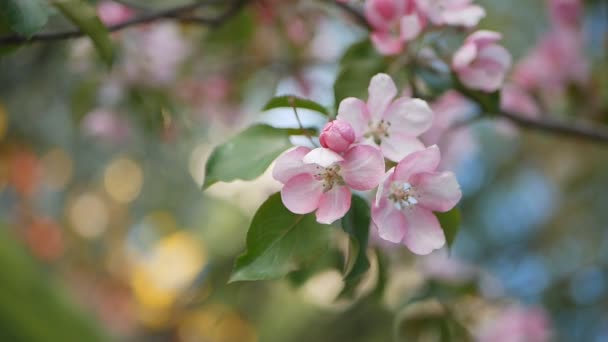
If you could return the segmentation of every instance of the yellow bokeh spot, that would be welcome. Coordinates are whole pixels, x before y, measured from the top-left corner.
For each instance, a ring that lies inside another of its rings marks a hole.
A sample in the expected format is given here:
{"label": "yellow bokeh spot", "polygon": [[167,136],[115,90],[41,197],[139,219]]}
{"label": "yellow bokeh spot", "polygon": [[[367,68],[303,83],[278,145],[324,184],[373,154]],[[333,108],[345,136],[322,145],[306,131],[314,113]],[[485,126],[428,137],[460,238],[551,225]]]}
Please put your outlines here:
{"label": "yellow bokeh spot", "polygon": [[71,178],[73,173],[73,163],[68,154],[64,151],[60,149],[52,149],[42,157],[41,161],[44,172],[44,178],[49,187],[56,190],[61,190],[67,185]]}
{"label": "yellow bokeh spot", "polygon": [[100,196],[91,192],[86,192],[75,198],[69,207],[68,215],[71,225],[75,232],[84,237],[91,239],[96,238],[103,234],[107,228],[109,221],[108,209],[106,204]]}
{"label": "yellow bokeh spot", "polygon": [[188,233],[181,231],[172,234],[161,240],[153,249],[152,253],[137,261],[134,270],[131,283],[138,300],[143,307],[158,311],[167,310],[171,307],[179,294],[189,287],[207,262],[207,252],[202,243]]}
{"label": "yellow bokeh spot", "polygon": [[143,174],[142,170],[138,164],[130,159],[124,158],[119,158],[115,160],[106,168],[104,176],[104,185],[107,192],[112,199],[120,203],[128,203],[134,200],[139,194],[141,190],[143,182]]}
{"label": "yellow bokeh spot", "polygon": [[178,329],[178,333],[181,341],[188,342],[206,341],[221,342],[254,342],[258,341],[257,334],[253,326],[229,308],[221,305],[211,305],[203,309],[189,314],[182,320]]}

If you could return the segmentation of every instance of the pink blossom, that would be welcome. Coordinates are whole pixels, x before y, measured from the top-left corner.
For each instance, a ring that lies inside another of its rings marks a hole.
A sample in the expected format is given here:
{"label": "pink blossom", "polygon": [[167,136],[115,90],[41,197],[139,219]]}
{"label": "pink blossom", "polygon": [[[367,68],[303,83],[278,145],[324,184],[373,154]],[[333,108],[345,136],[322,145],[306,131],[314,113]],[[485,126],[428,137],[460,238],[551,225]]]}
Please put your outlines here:
{"label": "pink blossom", "polygon": [[109,26],[119,24],[133,17],[134,11],[130,8],[121,4],[111,1],[104,1],[99,3],[97,7],[97,12],[98,16],[105,26]]}
{"label": "pink blossom", "polygon": [[483,342],[519,342],[524,341],[545,342],[551,340],[551,331],[550,322],[544,311],[538,308],[526,308],[515,306],[506,309],[493,320],[487,323],[482,327],[478,337],[478,341]]}
{"label": "pink blossom", "polygon": [[417,10],[414,0],[368,0],[365,4],[365,15],[372,28],[371,40],[379,52],[386,55],[394,55],[403,51],[406,42],[410,41],[417,37],[424,27],[424,20]]}
{"label": "pink blossom", "polygon": [[438,147],[434,145],[421,151],[415,152],[401,160],[397,166],[386,173],[384,182],[379,187],[372,210],[372,220],[381,238],[394,243],[403,243],[415,254],[425,255],[444,246],[445,242],[445,236],[438,220],[432,211],[444,212],[448,211],[456,205],[462,196],[459,185],[454,174],[450,172],[436,172],[440,161],[440,153]]}
{"label": "pink blossom", "polygon": [[456,91],[448,91],[431,104],[431,108],[435,114],[432,126],[420,137],[423,143],[428,146],[437,144],[442,152],[440,167],[449,169],[454,168],[461,160],[475,151],[477,143],[470,130],[466,127],[456,127],[454,126],[465,121],[475,110],[475,105]]}
{"label": "pink blossom", "polygon": [[589,67],[587,61],[582,53],[583,49],[581,37],[579,32],[567,29],[555,29],[543,37],[534,49],[516,65],[513,76],[514,81],[521,86],[527,89],[545,88],[556,89],[560,89],[570,83],[583,83],[589,78]]}
{"label": "pink blossom", "polygon": [[313,149],[302,147],[297,147],[285,152],[277,159],[273,172],[273,177],[284,184],[281,193],[283,204],[291,211],[297,214],[305,214],[316,211],[317,221],[324,224],[329,224],[344,216],[350,207],[351,199],[351,189],[362,191],[370,190],[377,186],[381,180],[384,173],[384,161],[381,151],[375,147],[367,145],[354,145],[342,155],[324,147]]}
{"label": "pink blossom", "polygon": [[97,108],[85,116],[82,122],[82,128],[85,134],[105,141],[118,143],[126,140],[130,133],[130,127],[129,122],[112,111],[105,108]]}
{"label": "pink blossom", "polygon": [[477,25],[481,19],[485,17],[486,14],[484,9],[477,5],[472,4],[472,0],[417,0],[418,6],[428,19],[435,25],[442,25],[461,26],[469,28]]}
{"label": "pink blossom", "polygon": [[320,143],[323,147],[328,148],[339,153],[345,152],[355,140],[355,135],[354,131],[348,122],[341,120],[334,120],[327,123],[319,137]]}
{"label": "pink blossom", "polygon": [[575,28],[580,26],[581,19],[583,14],[583,5],[581,0],[549,0],[548,3],[549,7],[549,11],[550,17],[554,25],[560,27],[564,27]]}
{"label": "pink blossom", "polygon": [[174,81],[177,77],[181,64],[186,58],[190,52],[190,45],[183,37],[178,26],[170,21],[156,24],[125,32],[123,43],[125,52],[123,61],[121,66],[125,76],[129,81],[154,86],[159,86],[166,85]]}
{"label": "pink blossom", "polygon": [[502,46],[496,44],[501,38],[501,34],[493,31],[480,30],[472,34],[466,39],[464,45],[453,55],[452,65],[463,84],[470,88],[490,92],[496,91],[502,86],[507,70],[510,68],[512,60],[510,53]]}
{"label": "pink blossom", "polygon": [[410,153],[424,149],[424,146],[417,137],[426,131],[431,125],[433,118],[433,113],[426,102],[420,99],[414,99],[403,97],[395,99],[397,89],[391,77],[385,74],[378,74],[373,77],[368,88],[369,94],[367,103],[359,99],[350,97],[343,100],[339,106],[337,118],[348,122],[354,130],[357,142],[363,142],[374,145],[379,145],[386,158],[397,162]]}
{"label": "pink blossom", "polygon": [[524,115],[532,118],[540,116],[540,108],[532,96],[523,89],[512,83],[507,83],[503,88],[501,94],[501,109],[505,111]]}

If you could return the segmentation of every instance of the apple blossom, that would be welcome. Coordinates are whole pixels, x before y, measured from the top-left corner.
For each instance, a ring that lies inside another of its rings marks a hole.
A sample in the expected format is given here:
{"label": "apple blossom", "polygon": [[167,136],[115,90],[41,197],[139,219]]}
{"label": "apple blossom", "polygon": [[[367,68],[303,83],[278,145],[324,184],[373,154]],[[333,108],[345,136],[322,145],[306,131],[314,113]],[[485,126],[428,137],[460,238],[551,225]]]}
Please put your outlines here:
{"label": "apple blossom", "polygon": [[477,340],[481,342],[513,342],[524,341],[545,342],[551,340],[551,329],[549,320],[544,311],[538,308],[528,308],[513,306],[506,309],[495,318],[481,327]]}
{"label": "apple blossom", "polygon": [[132,18],[135,13],[132,9],[122,4],[116,2],[110,1],[103,1],[97,5],[97,15],[104,25],[114,25],[119,24],[127,20]]}
{"label": "apple blossom", "polygon": [[461,26],[469,28],[476,26],[481,19],[485,17],[486,14],[484,9],[480,6],[472,4],[472,0],[417,0],[418,7],[434,25],[444,25]]}
{"label": "apple blossom", "polygon": [[583,12],[583,5],[581,0],[548,0],[549,9],[549,13],[553,24],[559,27],[565,27],[576,28],[580,25]]}
{"label": "apple blossom", "polygon": [[510,67],[512,62],[512,58],[509,52],[502,46],[496,44],[501,38],[501,34],[493,31],[481,30],[470,35],[465,41],[464,45],[454,54],[452,62],[453,68],[464,85],[470,88],[490,92],[498,90],[502,85],[507,71]]}
{"label": "apple blossom", "polygon": [[345,152],[355,140],[355,134],[353,129],[346,121],[340,120],[334,120],[327,123],[323,129],[319,137],[320,144],[324,147],[339,153]]}
{"label": "apple blossom", "polygon": [[386,158],[397,162],[410,153],[424,149],[424,146],[417,137],[423,133],[432,125],[433,113],[427,103],[420,99],[414,99],[405,97],[395,98],[397,94],[397,88],[389,75],[383,74],[377,74],[372,78],[368,89],[369,95],[367,103],[359,99],[351,97],[344,99],[339,106],[337,118],[348,122],[353,128],[357,142],[363,142],[374,145],[379,145]]}
{"label": "apple blossom", "polygon": [[342,155],[323,147],[312,149],[305,147],[296,147],[284,153],[277,159],[273,172],[273,177],[284,185],[281,191],[281,197],[284,205],[291,211],[297,214],[305,214],[316,211],[317,222],[329,224],[344,216],[350,207],[351,199],[351,189],[362,191],[370,190],[376,187],[381,180],[384,173],[384,161],[381,151],[375,147],[367,145],[354,145]]}
{"label": "apple blossom", "polygon": [[394,55],[400,53],[404,48],[405,42],[410,41],[417,37],[423,28],[424,22],[418,11],[414,0],[368,0],[365,4],[365,15],[369,23],[372,28],[371,39],[374,45],[379,52],[386,55]]}
{"label": "apple blossom", "polygon": [[501,95],[501,109],[510,112],[521,114],[533,118],[538,118],[540,115],[540,108],[532,96],[523,89],[515,84],[511,83],[507,83],[503,88]]}
{"label": "apple blossom", "polygon": [[438,146],[434,145],[421,151],[415,152],[400,161],[398,165],[386,173],[384,182],[380,186],[377,193],[375,202],[372,207],[372,220],[381,238],[394,243],[403,243],[415,254],[425,255],[444,246],[446,240],[440,224],[433,211],[444,212],[448,211],[456,205],[462,196],[460,187],[453,172],[436,172],[440,159],[440,154]]}

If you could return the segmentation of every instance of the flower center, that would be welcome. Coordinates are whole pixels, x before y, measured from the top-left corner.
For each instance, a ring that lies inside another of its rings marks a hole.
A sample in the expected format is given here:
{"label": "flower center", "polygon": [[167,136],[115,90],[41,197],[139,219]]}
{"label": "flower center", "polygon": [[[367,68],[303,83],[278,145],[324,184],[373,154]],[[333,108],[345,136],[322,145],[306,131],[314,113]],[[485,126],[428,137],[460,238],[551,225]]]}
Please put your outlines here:
{"label": "flower center", "polygon": [[391,125],[389,121],[381,120],[376,124],[370,121],[368,131],[364,135],[364,137],[369,138],[371,137],[377,145],[380,145],[383,138],[389,138],[389,133],[388,131]]}
{"label": "flower center", "polygon": [[324,167],[317,165],[316,168],[316,172],[314,175],[315,179],[321,181],[323,185],[323,191],[326,192],[331,190],[334,186],[339,185],[346,185],[340,173],[341,168],[339,164],[334,164],[328,167]]}
{"label": "flower center", "polygon": [[415,189],[408,183],[395,182],[391,184],[390,193],[388,198],[393,204],[396,209],[401,210],[405,208],[412,207],[418,203],[417,196]]}

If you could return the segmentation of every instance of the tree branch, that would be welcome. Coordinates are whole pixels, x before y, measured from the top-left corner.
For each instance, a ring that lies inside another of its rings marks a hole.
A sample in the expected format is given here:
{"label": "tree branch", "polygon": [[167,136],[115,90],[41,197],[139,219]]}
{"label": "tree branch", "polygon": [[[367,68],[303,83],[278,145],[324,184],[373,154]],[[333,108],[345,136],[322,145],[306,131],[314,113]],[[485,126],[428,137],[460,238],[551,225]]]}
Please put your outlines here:
{"label": "tree branch", "polygon": [[334,0],[329,0],[329,2],[345,11],[348,14],[360,25],[369,30],[371,30],[371,27],[364,15],[359,11],[348,4],[340,1]]}
{"label": "tree branch", "polygon": [[[109,26],[107,28],[109,32],[115,32],[129,27],[164,19],[175,19],[186,22],[190,22],[210,26],[218,26],[239,12],[240,10],[249,0],[236,0],[232,1],[227,9],[216,17],[210,18],[203,17],[183,16],[188,13],[201,7],[226,2],[215,0],[200,0],[193,3],[148,13],[141,14],[141,15],[121,23]],[[5,45],[18,45],[31,42],[38,42],[64,40],[81,37],[85,35],[83,32],[77,29],[58,32],[40,33],[27,38],[19,35],[12,35],[0,37],[0,46]]]}
{"label": "tree branch", "polygon": [[580,138],[601,143],[608,143],[608,129],[603,125],[598,125],[596,126],[581,122],[567,123],[560,122],[552,119],[534,119],[522,116],[518,114],[503,112],[497,114],[523,127],[555,134],[559,134],[576,138]]}

